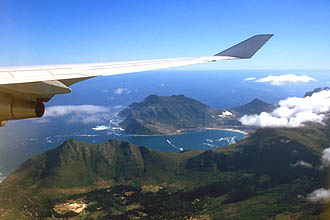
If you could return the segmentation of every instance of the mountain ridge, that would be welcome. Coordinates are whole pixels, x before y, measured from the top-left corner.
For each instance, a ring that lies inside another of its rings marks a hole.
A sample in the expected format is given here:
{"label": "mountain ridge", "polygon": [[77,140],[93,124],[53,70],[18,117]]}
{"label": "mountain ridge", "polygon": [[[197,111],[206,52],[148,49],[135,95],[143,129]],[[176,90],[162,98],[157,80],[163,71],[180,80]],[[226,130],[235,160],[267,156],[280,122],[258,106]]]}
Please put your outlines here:
{"label": "mountain ridge", "polygon": [[[294,207],[301,209],[310,203],[297,197],[300,195],[305,195],[315,189],[324,186],[326,172],[317,168],[322,165],[320,159],[323,149],[330,147],[330,127],[316,124],[311,124],[301,128],[268,128],[258,129],[255,133],[233,145],[206,150],[194,150],[172,153],[159,152],[148,147],[138,146],[113,139],[101,144],[89,144],[70,139],[57,148],[31,158],[25,162],[14,172],[0,184],[0,208],[7,208],[10,204],[20,211],[15,213],[34,213],[30,210],[38,210],[38,216],[48,216],[53,215],[64,216],[54,212],[53,207],[59,203],[78,198],[92,208],[95,203],[110,220],[122,216],[140,216],[139,211],[159,218],[166,213],[167,218],[179,218],[187,207],[193,215],[202,213],[202,207],[208,205],[206,214],[210,217],[220,215],[227,219],[235,219],[239,216],[252,216],[251,212],[245,211],[238,212],[231,216],[226,214],[226,210],[236,204],[254,211],[252,219],[259,219],[265,216],[271,217],[286,210],[288,215],[292,217],[298,214]],[[122,201],[121,197],[132,202],[127,204],[120,202],[113,206],[125,207],[119,212],[102,208],[103,200]],[[271,190],[275,191],[278,199],[274,200],[271,206],[247,206],[256,199],[262,204],[274,197]],[[126,211],[129,204],[137,202],[144,205],[135,212]],[[313,219],[322,213],[311,214],[306,210],[299,213],[309,219]],[[295,165],[299,160],[311,164],[312,168]],[[181,208],[171,203],[172,199],[182,202],[186,208]],[[201,206],[191,206],[197,197],[200,201]],[[86,215],[98,213],[96,209],[90,208]],[[166,202],[171,211],[164,211],[162,204]],[[131,198],[123,192],[135,193]],[[154,192],[143,192],[147,188],[151,188]],[[117,192],[116,187],[127,190]],[[149,195],[151,204],[146,204],[147,200]],[[259,210],[269,210],[267,214]],[[216,204],[222,204],[220,209]],[[283,210],[283,203],[287,206]],[[313,205],[311,209],[319,206]],[[158,204],[162,208],[156,208]]]}
{"label": "mountain ridge", "polygon": [[236,129],[240,129],[244,131],[250,131],[255,129],[253,128],[243,125],[237,120],[245,114],[258,114],[264,111],[268,112],[274,109],[274,105],[266,103],[258,99],[255,99],[245,105],[236,107],[226,110],[216,109],[206,105],[196,100],[181,95],[163,96],[151,95],[139,102],[135,102],[129,105],[129,107],[121,111],[118,115],[125,118],[120,124],[128,134],[141,135],[174,134],[187,130],[211,128]]}
{"label": "mountain ridge", "polygon": [[270,112],[274,110],[275,109],[275,105],[270,104],[263,101],[257,98],[255,98],[250,102],[244,105],[235,107],[230,109],[230,110],[238,113],[240,117],[241,116],[246,115],[259,114],[262,112]]}

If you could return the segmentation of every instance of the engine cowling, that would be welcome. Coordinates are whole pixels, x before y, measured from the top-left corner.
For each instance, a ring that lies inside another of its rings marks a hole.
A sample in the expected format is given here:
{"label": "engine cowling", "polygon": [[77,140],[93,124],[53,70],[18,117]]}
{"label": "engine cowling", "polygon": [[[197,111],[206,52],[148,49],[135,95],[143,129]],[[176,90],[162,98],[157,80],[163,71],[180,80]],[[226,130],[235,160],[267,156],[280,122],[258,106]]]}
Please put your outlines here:
{"label": "engine cowling", "polygon": [[43,103],[39,101],[29,101],[20,99],[16,99],[9,96],[4,95],[0,95],[0,126],[5,124],[5,121],[10,120],[33,118],[43,117],[45,111],[45,107]]}

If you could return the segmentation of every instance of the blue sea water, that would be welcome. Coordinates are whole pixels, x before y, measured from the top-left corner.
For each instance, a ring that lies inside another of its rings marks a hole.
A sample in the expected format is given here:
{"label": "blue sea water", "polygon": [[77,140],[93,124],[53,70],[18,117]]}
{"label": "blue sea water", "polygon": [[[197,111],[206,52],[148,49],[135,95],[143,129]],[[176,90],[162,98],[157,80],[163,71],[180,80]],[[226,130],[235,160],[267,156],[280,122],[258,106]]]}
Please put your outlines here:
{"label": "blue sea water", "polygon": [[149,146],[154,149],[159,150],[165,152],[176,152],[184,150],[193,149],[208,149],[213,148],[219,146],[223,146],[235,143],[239,140],[247,136],[241,133],[231,131],[223,130],[204,130],[202,131],[191,131],[180,134],[172,135],[143,136],[133,136],[110,134],[90,136],[80,136],[75,138],[75,139],[91,143],[98,143],[107,141],[111,138],[115,138],[123,141],[127,141],[139,146]]}
{"label": "blue sea water", "polygon": [[[109,126],[106,130],[97,131],[93,130],[93,126],[82,124],[66,124],[58,125],[58,121],[50,126],[46,126],[25,121],[20,123],[21,127],[24,127],[29,130],[24,132],[15,134],[21,137],[14,141],[10,140],[6,143],[10,143],[7,148],[0,148],[0,167],[3,175],[9,173],[25,160],[34,155],[42,153],[48,150],[61,145],[66,140],[70,138],[92,144],[96,144],[105,142],[113,138],[123,141],[128,141],[138,146],[148,146],[154,149],[166,152],[178,152],[183,150],[196,149],[209,149],[220,146],[226,146],[244,138],[247,135],[237,132],[222,130],[213,130],[193,131],[185,132],[180,134],[172,135],[142,136],[131,136],[127,135],[122,131],[118,130],[117,125]],[[9,125],[13,133],[17,126]],[[24,124],[29,124],[29,128],[23,125]],[[3,138],[3,140],[8,139],[9,138]]]}
{"label": "blue sea water", "polygon": [[[292,96],[302,97],[304,93],[317,87],[330,86],[330,70],[324,70],[234,70],[222,70],[220,71],[154,71],[106,77],[99,77],[78,83],[72,86],[72,93],[54,97],[48,105],[73,104],[113,105],[122,105],[126,106],[135,101],[140,101],[151,94],[162,95],[166,96],[183,94],[188,97],[193,98],[213,107],[223,109],[245,104],[255,98],[258,98],[270,103],[276,103],[280,100]],[[243,80],[250,77],[260,78],[270,75],[279,75],[285,74],[307,75],[316,79],[317,81],[306,83],[290,84],[278,86],[264,83],[259,83]],[[125,89],[120,94],[116,93],[117,88]]]}
{"label": "blue sea water", "polygon": [[[12,171],[25,160],[34,155],[42,153],[61,144],[68,138],[72,138],[92,143],[100,143],[108,140],[113,137],[122,140],[129,141],[137,145],[145,145],[158,150],[172,152],[182,149],[208,149],[218,146],[223,146],[245,137],[243,134],[229,131],[215,130],[197,131],[171,136],[127,136],[118,130],[119,119],[115,116],[116,112],[133,102],[140,101],[151,94],[162,95],[176,95],[181,94],[198,100],[206,104],[219,109],[224,109],[245,104],[255,98],[271,103],[276,103],[280,100],[293,96],[302,97],[306,91],[310,91],[317,87],[330,86],[330,70],[323,70],[242,70],[222,70],[220,71],[155,71],[95,78],[73,85],[71,94],[55,96],[47,105],[47,107],[62,105],[93,105],[104,106],[110,109],[109,113],[102,116],[100,121],[83,124],[81,114],[79,120],[72,120],[76,115],[59,116],[47,122],[42,122],[38,119],[15,121],[9,122],[7,127],[0,128],[0,179]],[[271,75],[279,75],[281,74],[307,75],[317,80],[307,83],[282,85],[280,86],[244,80],[249,77],[259,78]],[[105,126],[104,130],[94,130],[99,126]]]}

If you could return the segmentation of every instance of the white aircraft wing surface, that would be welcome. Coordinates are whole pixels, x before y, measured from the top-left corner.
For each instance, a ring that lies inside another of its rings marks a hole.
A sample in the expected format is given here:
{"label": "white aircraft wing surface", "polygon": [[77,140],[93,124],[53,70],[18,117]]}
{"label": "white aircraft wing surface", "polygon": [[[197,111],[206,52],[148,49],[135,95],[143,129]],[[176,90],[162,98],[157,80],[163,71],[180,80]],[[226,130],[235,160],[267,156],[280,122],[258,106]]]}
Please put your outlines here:
{"label": "white aircraft wing surface", "polygon": [[203,57],[193,57],[166,59],[120,62],[98,63],[75,64],[69,65],[22,66],[14,67],[0,67],[0,124],[4,125],[6,120],[11,120],[38,117],[42,117],[44,110],[44,106],[42,102],[49,101],[54,95],[68,93],[72,90],[68,87],[77,82],[98,76],[105,76],[162,69],[216,61],[230,59],[249,59],[274,35],[270,34],[262,34],[256,35],[213,56]]}

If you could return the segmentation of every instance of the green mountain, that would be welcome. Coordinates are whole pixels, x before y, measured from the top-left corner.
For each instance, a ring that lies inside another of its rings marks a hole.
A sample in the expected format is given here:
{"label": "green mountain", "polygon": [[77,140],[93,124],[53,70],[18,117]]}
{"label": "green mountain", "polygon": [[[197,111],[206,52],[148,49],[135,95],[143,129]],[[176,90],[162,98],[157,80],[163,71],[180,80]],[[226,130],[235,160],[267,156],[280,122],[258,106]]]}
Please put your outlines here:
{"label": "green mountain", "polygon": [[249,128],[242,126],[238,119],[245,114],[258,114],[264,111],[268,112],[274,110],[274,105],[269,104],[257,99],[245,105],[227,110],[221,110],[212,108],[195,100],[182,95],[164,96],[150,95],[139,103],[135,102],[125,109],[118,114],[126,119],[119,124],[124,128],[127,133],[132,134],[144,135],[157,134],[171,134],[179,132],[183,130],[211,128],[236,128],[245,130]]}
{"label": "green mountain", "polygon": [[269,112],[273,111],[276,107],[277,106],[261,101],[261,100],[256,98],[250,102],[244,105],[232,108],[230,110],[235,113],[240,117],[241,117],[244,115],[248,115],[259,114],[262,112]]}
{"label": "green mountain", "polygon": [[102,144],[96,145],[92,145],[71,139],[69,139],[62,145],[45,153],[33,157],[24,162],[18,169],[2,182],[1,187],[10,187],[14,185],[18,190],[56,188],[66,189],[74,187],[83,187],[109,185],[122,183],[141,182],[156,181],[163,182],[172,176],[164,173],[173,173],[178,166],[176,158],[169,154],[153,150],[147,147],[137,147],[127,142],[121,142],[115,139],[112,139]]}
{"label": "green mountain", "polygon": [[[302,128],[260,129],[249,137],[233,145],[207,150],[194,150],[177,153],[160,152],[147,147],[140,147],[113,139],[101,144],[88,144],[70,139],[59,147],[29,159],[0,184],[0,210],[6,210],[0,219],[44,219],[48,217],[87,219],[188,219],[192,217],[199,219],[319,219],[326,205],[311,203],[305,199],[307,193],[326,185],[327,170],[319,168],[321,164],[320,157],[324,149],[330,147],[330,127],[316,124],[310,124]],[[69,204],[82,203],[88,207],[79,214],[59,210]],[[302,166],[298,161],[303,161],[310,166]]]}
{"label": "green mountain", "polygon": [[217,121],[213,118],[217,115],[218,111],[193,99],[186,97],[182,95],[164,96],[150,95],[139,103],[135,102],[130,105],[129,108],[125,109],[119,113],[119,116],[126,117],[126,119],[119,124],[124,128],[126,132],[133,134],[161,134],[174,133],[178,130],[185,129],[201,128],[209,126],[214,126]]}

